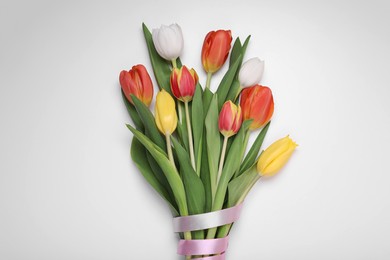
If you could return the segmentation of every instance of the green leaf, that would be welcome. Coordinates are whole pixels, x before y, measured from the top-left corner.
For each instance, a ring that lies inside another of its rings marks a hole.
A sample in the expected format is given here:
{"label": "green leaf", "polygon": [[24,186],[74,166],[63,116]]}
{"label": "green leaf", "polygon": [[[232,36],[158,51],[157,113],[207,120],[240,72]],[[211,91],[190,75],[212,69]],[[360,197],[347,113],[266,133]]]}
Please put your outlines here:
{"label": "green leaf", "polygon": [[121,89],[122,97],[128,112],[134,124],[139,131],[143,132],[144,130],[144,128],[143,123],[138,114],[134,106],[129,102],[124,93]]}
{"label": "green leaf", "polygon": [[231,207],[236,205],[239,203],[243,202],[250,190],[256,182],[260,177],[260,176],[257,171],[257,167],[255,162],[253,165],[242,174],[238,177],[231,181],[228,185],[229,198],[228,199],[228,205],[226,206]]}
{"label": "green leaf", "polygon": [[233,175],[239,168],[241,160],[239,159],[242,154],[244,149],[243,145],[247,131],[251,122],[250,120],[246,120],[242,125],[239,131],[234,138],[234,139],[226,157],[225,163],[222,172],[220,180],[218,186],[214,202],[212,207],[213,211],[222,209],[225,198],[227,187],[228,184]]}
{"label": "green leaf", "polygon": [[136,97],[137,96],[132,95],[132,99],[139,116],[143,122],[147,136],[156,144],[165,151],[166,151],[166,144],[156,125],[154,116],[146,105]]}
{"label": "green leaf", "polygon": [[271,121],[266,124],[266,125],[260,132],[246,156],[242,164],[241,165],[239,173],[237,176],[244,172],[251,167],[251,165],[255,162],[260,150],[265,137],[269,128]]}
{"label": "green leaf", "polygon": [[177,112],[178,114],[181,113],[181,123],[180,120],[180,115],[177,125],[177,130],[180,140],[181,144],[185,147],[186,151],[189,151],[189,143],[187,126],[186,121],[186,116],[184,108],[184,106],[181,101],[177,100],[176,99],[177,105]]}
{"label": "green leaf", "polygon": [[205,89],[203,93],[203,103],[204,119],[205,119],[209,110],[209,107],[212,99],[214,95],[210,90],[211,89]]}
{"label": "green leaf", "polygon": [[241,56],[242,56],[241,58],[243,59],[245,55],[247,47],[249,43],[251,36],[249,35],[246,39],[242,47],[241,52]]}
{"label": "green leaf", "polygon": [[229,67],[231,67],[241,54],[242,46],[241,42],[239,38],[240,37],[237,37],[234,43],[230,56]]}
{"label": "green leaf", "polygon": [[218,168],[220,153],[221,146],[220,141],[220,134],[218,126],[218,101],[217,94],[215,94],[212,99],[210,105],[205,121],[206,133],[207,149],[209,169],[210,180],[212,192],[213,197],[214,197],[216,185]]}
{"label": "green leaf", "polygon": [[191,112],[192,116],[192,126],[194,146],[194,150],[196,162],[196,171],[199,177],[200,171],[202,155],[202,142],[204,127],[204,117],[203,108],[202,93],[202,89],[199,83],[196,87],[195,93],[192,102]]}
{"label": "green leaf", "polygon": [[236,103],[238,102],[238,97],[241,91],[240,84],[238,80],[238,77],[239,71],[241,67],[243,59],[245,55],[248,44],[249,44],[250,36],[248,36],[245,41],[243,46],[241,43],[237,37],[237,39],[233,47],[231,56],[230,57],[230,67],[236,60],[239,64],[237,70],[236,69],[235,79],[232,84],[229,90],[226,100],[231,100]]}
{"label": "green leaf", "polygon": [[241,91],[240,84],[240,82],[236,79],[235,79],[232,84],[231,88],[230,89],[226,100],[231,100],[232,102],[237,104],[238,102],[238,97]]}
{"label": "green leaf", "polygon": [[152,67],[154,72],[155,77],[160,89],[164,89],[169,93],[171,94],[170,83],[170,75],[171,73],[170,62],[167,61],[160,56],[159,55],[156,50],[153,42],[152,35],[147,27],[144,23],[142,24],[143,28],[144,35],[146,42],[147,46]]}
{"label": "green leaf", "polygon": [[178,158],[180,166],[180,171],[186,193],[188,209],[190,215],[203,213],[205,204],[205,193],[202,181],[198,176],[192,167],[190,159],[187,152],[180,144],[175,138],[172,138],[173,144],[175,148]]}
{"label": "green leaf", "polygon": [[216,93],[218,96],[218,108],[220,109],[226,100],[227,95],[235,77],[238,68],[242,61],[241,56],[242,58],[241,54],[239,57],[228,70],[221,81],[219,85]]}
{"label": "green leaf", "polygon": [[174,216],[179,215],[176,203],[170,196],[166,189],[157,179],[153,173],[153,171],[150,166],[146,157],[146,150],[138,140],[137,138],[133,138],[131,148],[131,155],[132,159],[137,167],[140,171],[149,184],[158,192],[163,199],[167,201],[172,210]]}
{"label": "green leaf", "polygon": [[130,125],[127,125],[128,128],[141,143],[150,153],[159,165],[166,177],[171,187],[181,216],[188,216],[188,211],[184,186],[182,181],[175,167],[169,160],[165,152],[159,147],[150,140],[150,139]]}
{"label": "green leaf", "polygon": [[152,156],[148,151],[145,151],[146,157],[150,167],[152,170],[154,175],[161,185],[164,186],[170,197],[172,202],[174,202],[174,205],[176,205],[173,193],[171,188],[163,172],[155,160]]}
{"label": "green leaf", "polygon": [[[209,212],[211,211],[212,203],[212,198],[211,183],[210,176],[208,159],[208,155],[206,147],[207,147],[206,138],[203,138],[202,147],[204,147],[203,151],[202,152],[202,161],[201,166],[200,177],[202,181],[204,186],[206,199],[205,212]],[[206,134],[205,129],[204,131],[204,137]]]}

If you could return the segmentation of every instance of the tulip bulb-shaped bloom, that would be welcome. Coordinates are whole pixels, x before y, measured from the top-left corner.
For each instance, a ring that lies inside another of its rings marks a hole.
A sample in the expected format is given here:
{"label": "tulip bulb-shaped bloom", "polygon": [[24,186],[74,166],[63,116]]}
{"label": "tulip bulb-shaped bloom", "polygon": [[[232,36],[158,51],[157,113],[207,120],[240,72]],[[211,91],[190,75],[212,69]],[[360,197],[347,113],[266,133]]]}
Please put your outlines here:
{"label": "tulip bulb-shaped bloom", "polygon": [[170,79],[172,93],[180,101],[184,102],[185,106],[186,119],[188,135],[189,146],[190,152],[190,157],[193,168],[196,170],[196,165],[193,144],[192,130],[189,112],[188,102],[192,100],[198,80],[198,76],[194,69],[189,70],[185,65],[180,68],[173,68]]}
{"label": "tulip bulb-shaped bloom", "polygon": [[269,122],[273,114],[274,108],[274,104],[272,92],[268,87],[258,85],[246,88],[242,91],[241,96],[240,104],[242,109],[243,115],[243,120],[254,119],[249,129],[253,130],[262,127]]}
{"label": "tulip bulb-shaped bloom", "polygon": [[258,58],[256,57],[247,61],[242,65],[240,70],[239,73],[239,80],[241,87],[248,87],[253,86],[259,83],[263,75],[264,67],[264,61],[262,61]]}
{"label": "tulip bulb-shaped bloom", "polygon": [[170,79],[172,94],[178,99],[183,102],[188,102],[192,100],[198,80],[198,76],[194,69],[188,70],[187,66],[183,66],[179,69],[180,68],[174,68],[172,71]]}
{"label": "tulip bulb-shaped bloom", "polygon": [[228,137],[232,136],[236,134],[240,128],[242,123],[242,115],[240,106],[235,105],[234,103],[229,100],[230,101],[226,101],[222,107],[219,117],[219,121],[218,123],[220,132],[226,137]]}
{"label": "tulip bulb-shaped bloom", "polygon": [[161,133],[165,135],[171,135],[175,131],[177,124],[177,117],[175,107],[175,102],[169,93],[164,90],[161,90],[156,97],[155,114],[155,118],[156,124]]}
{"label": "tulip bulb-shaped bloom", "polygon": [[257,169],[258,173],[262,176],[272,176],[276,174],[287,162],[291,156],[297,145],[289,136],[287,136],[281,139],[280,139],[269,146],[261,155],[257,164]]}
{"label": "tulip bulb-shaped bloom", "polygon": [[239,131],[242,123],[242,115],[240,106],[235,104],[229,100],[225,102],[223,106],[219,115],[219,120],[218,122],[219,130],[224,137],[223,145],[222,147],[217,176],[216,184],[212,183],[212,191],[215,190],[218,185],[219,181],[221,177],[225,158],[228,139]]}
{"label": "tulip bulb-shaped bloom", "polygon": [[152,37],[155,48],[159,55],[163,58],[169,61],[175,60],[181,55],[183,48],[184,42],[181,27],[177,24],[172,24],[168,26],[163,25],[158,29],[153,29],[152,33]]}
{"label": "tulip bulb-shaped bloom", "polygon": [[125,95],[129,102],[133,103],[131,96],[132,95],[136,96],[139,99],[146,105],[149,106],[152,100],[153,96],[153,85],[150,77],[146,69],[143,65],[139,64],[132,67],[130,71],[123,70],[120,74],[119,80],[122,89]]}
{"label": "tulip bulb-shaped bloom", "polygon": [[202,63],[205,71],[209,73],[213,73],[220,69],[225,62],[228,56],[231,47],[231,43],[232,39],[231,32],[230,30],[219,30],[217,31],[212,31],[207,34],[204,41],[202,49]]}

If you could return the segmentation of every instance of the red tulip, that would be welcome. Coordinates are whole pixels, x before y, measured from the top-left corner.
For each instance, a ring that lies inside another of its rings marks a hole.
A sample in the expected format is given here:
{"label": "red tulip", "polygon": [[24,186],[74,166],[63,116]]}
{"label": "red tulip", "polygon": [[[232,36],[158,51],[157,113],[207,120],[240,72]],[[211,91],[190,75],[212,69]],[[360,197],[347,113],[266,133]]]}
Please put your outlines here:
{"label": "red tulip", "polygon": [[212,31],[207,34],[204,41],[202,49],[202,63],[205,71],[209,73],[213,73],[220,69],[227,59],[231,46],[232,37],[230,30],[220,30],[216,31]]}
{"label": "red tulip", "polygon": [[253,130],[262,127],[269,122],[273,114],[274,108],[274,104],[272,92],[268,87],[263,86],[259,85],[254,85],[256,86],[246,88],[242,91],[240,103],[242,110],[244,120],[253,119],[250,129]]}
{"label": "red tulip", "polygon": [[150,77],[146,69],[143,65],[139,64],[132,67],[131,71],[124,71],[126,70],[121,71],[119,79],[121,87],[127,99],[133,104],[133,102],[131,98],[131,94],[136,96],[139,99],[146,105],[149,106],[152,100],[153,96],[153,85]]}
{"label": "red tulip", "polygon": [[218,124],[219,126],[219,130],[225,137],[229,137],[234,135],[237,133],[241,126],[242,122],[242,116],[241,109],[240,105],[236,105],[232,102],[229,100],[230,101],[226,101],[222,107],[221,111],[219,115],[219,120]]}
{"label": "red tulip", "polygon": [[187,102],[192,100],[198,80],[198,76],[194,69],[188,70],[187,66],[182,66],[180,69],[176,68],[174,68],[171,74],[170,80],[171,88],[173,95],[178,99],[184,102]]}

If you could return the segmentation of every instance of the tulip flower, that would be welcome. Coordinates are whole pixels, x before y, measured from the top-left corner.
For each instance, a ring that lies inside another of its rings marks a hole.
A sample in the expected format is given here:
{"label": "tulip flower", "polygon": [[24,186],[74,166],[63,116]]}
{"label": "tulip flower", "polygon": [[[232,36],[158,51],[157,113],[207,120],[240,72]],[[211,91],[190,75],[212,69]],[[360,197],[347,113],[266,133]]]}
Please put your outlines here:
{"label": "tulip flower", "polygon": [[271,118],[273,114],[274,108],[274,104],[272,92],[268,87],[263,86],[259,85],[255,85],[244,89],[241,94],[241,98],[240,103],[242,110],[244,120],[253,119],[253,121],[249,128],[252,130],[262,127],[268,123]]}
{"label": "tulip flower", "polygon": [[132,67],[131,71],[124,71],[126,70],[121,71],[119,79],[121,87],[125,95],[129,102],[133,103],[131,95],[135,95],[139,99],[146,105],[149,106],[152,100],[153,96],[153,86],[152,81],[146,69],[143,65],[139,64]]}
{"label": "tulip flower", "polygon": [[240,128],[242,123],[242,115],[240,106],[236,106],[234,103],[229,100],[230,101],[226,101],[222,107],[219,117],[219,121],[218,123],[220,132],[226,137],[228,137],[232,136],[236,134]]}
{"label": "tulip flower", "polygon": [[175,166],[170,137],[175,130],[177,126],[177,117],[175,107],[175,102],[169,93],[163,89],[157,94],[156,98],[155,113],[155,118],[156,124],[160,132],[164,134],[166,138],[167,150],[169,159],[174,166]]}
{"label": "tulip flower", "polygon": [[184,42],[181,27],[177,24],[172,24],[168,26],[163,25],[158,29],[153,29],[152,33],[152,37],[155,48],[159,55],[166,60],[171,61],[176,68],[176,59],[182,54]]}
{"label": "tulip flower", "polygon": [[235,104],[229,100],[225,102],[223,106],[219,115],[219,120],[218,122],[219,130],[224,137],[223,148],[222,146],[221,156],[219,164],[219,167],[217,175],[217,181],[216,185],[218,186],[218,183],[221,176],[227,147],[228,138],[236,134],[240,128],[242,123],[242,115],[240,106]]}
{"label": "tulip flower", "polygon": [[261,155],[258,161],[257,166],[257,170],[261,177],[266,176],[268,177],[275,175],[287,162],[291,156],[297,145],[289,136],[287,136],[281,139],[280,139],[269,146]]}
{"label": "tulip flower", "polygon": [[165,135],[171,135],[175,130],[177,126],[177,118],[174,99],[172,98],[170,94],[163,89],[158,93],[156,97],[155,114],[155,118],[156,124],[161,133]]}
{"label": "tulip flower", "polygon": [[239,72],[239,80],[241,87],[248,87],[253,86],[259,83],[263,75],[264,67],[264,61],[261,61],[258,57],[250,59],[243,64]]}
{"label": "tulip flower", "polygon": [[178,99],[183,102],[187,102],[192,100],[198,80],[198,76],[194,69],[188,70],[187,66],[182,66],[180,69],[176,68],[174,68],[171,74],[170,80],[172,93]]}
{"label": "tulip flower", "polygon": [[232,37],[230,30],[218,30],[216,31],[212,31],[207,34],[204,40],[202,51],[202,63],[204,68],[207,73],[207,80],[206,87],[209,88],[212,74],[220,69],[227,59],[231,46]]}
{"label": "tulip flower", "polygon": [[194,69],[189,70],[185,65],[180,68],[174,68],[171,74],[170,80],[172,93],[180,101],[184,102],[185,106],[186,119],[188,135],[191,162],[194,169],[196,172],[196,167],[194,151],[193,144],[192,130],[189,112],[188,102],[192,100],[198,80],[198,76]]}

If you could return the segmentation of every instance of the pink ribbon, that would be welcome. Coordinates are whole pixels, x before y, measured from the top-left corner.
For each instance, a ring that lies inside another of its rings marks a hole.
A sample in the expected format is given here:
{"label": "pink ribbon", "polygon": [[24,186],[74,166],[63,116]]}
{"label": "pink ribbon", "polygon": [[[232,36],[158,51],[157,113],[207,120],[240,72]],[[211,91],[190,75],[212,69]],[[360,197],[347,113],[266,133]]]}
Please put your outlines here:
{"label": "pink ribbon", "polygon": [[229,238],[227,235],[227,237],[215,239],[195,240],[180,240],[179,243],[178,247],[178,251],[177,253],[181,255],[202,255],[217,254],[224,253],[228,246],[228,242]]}
{"label": "pink ribbon", "polygon": [[[174,218],[173,222],[174,226],[174,232],[184,232],[207,229],[225,225],[235,222],[239,218],[242,207],[242,204],[222,210],[194,215]],[[177,253],[181,255],[216,255],[214,256],[209,256],[197,259],[212,260],[225,260],[225,252],[228,246],[229,237],[213,239],[195,240],[179,240],[178,249]]]}

